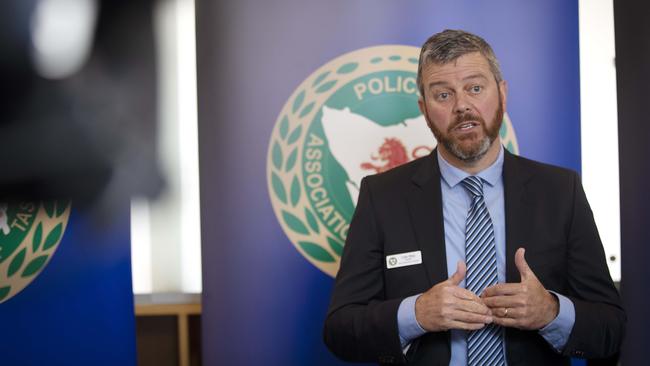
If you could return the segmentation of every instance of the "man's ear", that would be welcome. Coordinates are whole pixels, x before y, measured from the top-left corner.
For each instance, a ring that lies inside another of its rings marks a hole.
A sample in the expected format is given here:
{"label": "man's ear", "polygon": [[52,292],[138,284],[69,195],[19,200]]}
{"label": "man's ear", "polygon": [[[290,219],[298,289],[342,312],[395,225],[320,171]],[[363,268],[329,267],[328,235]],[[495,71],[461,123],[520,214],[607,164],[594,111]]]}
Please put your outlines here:
{"label": "man's ear", "polygon": [[506,108],[507,102],[507,94],[508,86],[506,81],[505,80],[501,80],[498,84],[499,90],[499,92],[501,96],[501,101],[503,110],[505,111],[508,109]]}
{"label": "man's ear", "polygon": [[429,120],[426,108],[426,105],[424,101],[422,96],[421,95],[418,99],[418,105],[421,112],[424,117],[426,122],[429,127],[430,128],[431,128],[431,124]]}

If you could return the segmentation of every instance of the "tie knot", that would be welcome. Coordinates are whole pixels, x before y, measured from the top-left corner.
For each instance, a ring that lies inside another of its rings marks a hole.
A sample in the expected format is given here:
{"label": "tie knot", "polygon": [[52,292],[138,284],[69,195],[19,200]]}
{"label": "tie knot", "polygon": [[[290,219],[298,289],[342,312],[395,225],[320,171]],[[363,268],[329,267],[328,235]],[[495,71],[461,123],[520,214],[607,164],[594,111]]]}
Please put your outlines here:
{"label": "tie knot", "polygon": [[483,183],[481,178],[477,176],[469,176],[462,181],[463,186],[471,193],[473,197],[483,197]]}

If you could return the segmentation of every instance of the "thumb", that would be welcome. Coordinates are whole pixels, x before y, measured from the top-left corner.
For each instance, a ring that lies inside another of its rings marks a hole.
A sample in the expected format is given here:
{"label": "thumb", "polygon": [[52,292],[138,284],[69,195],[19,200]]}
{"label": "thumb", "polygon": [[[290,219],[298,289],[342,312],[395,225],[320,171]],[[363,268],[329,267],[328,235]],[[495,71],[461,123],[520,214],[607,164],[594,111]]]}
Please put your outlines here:
{"label": "thumb", "polygon": [[515,264],[520,274],[522,282],[527,279],[533,274],[525,259],[525,248],[518,248],[515,254]]}
{"label": "thumb", "polygon": [[457,265],[457,269],[456,271],[448,280],[452,285],[458,286],[460,283],[464,278],[466,274],[466,265],[464,261],[458,261]]}

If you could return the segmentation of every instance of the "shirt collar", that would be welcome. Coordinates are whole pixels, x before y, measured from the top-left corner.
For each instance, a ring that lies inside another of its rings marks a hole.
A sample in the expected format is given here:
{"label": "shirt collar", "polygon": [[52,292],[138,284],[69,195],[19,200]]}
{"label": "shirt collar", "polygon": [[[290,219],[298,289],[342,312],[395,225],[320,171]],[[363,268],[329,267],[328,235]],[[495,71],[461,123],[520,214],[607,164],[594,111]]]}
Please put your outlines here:
{"label": "shirt collar", "polygon": [[[441,176],[450,187],[454,187],[464,179],[471,175],[466,172],[453,166],[442,157],[439,151],[437,151],[437,157]],[[504,149],[502,145],[500,145],[499,155],[493,164],[488,167],[477,174],[483,181],[487,182],[490,186],[494,186],[501,177],[503,169]]]}

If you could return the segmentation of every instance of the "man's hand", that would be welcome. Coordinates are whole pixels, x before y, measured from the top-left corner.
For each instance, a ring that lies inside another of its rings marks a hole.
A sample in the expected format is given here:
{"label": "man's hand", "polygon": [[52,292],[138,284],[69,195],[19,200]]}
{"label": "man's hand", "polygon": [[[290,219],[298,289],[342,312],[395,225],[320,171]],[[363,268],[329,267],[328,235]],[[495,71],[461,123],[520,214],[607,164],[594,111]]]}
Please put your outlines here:
{"label": "man's hand", "polygon": [[491,310],[496,324],[503,326],[529,330],[536,330],[542,328],[551,322],[557,315],[559,311],[559,303],[557,298],[545,289],[528,265],[524,257],[525,249],[519,248],[515,254],[515,264],[520,273],[521,283],[513,283],[497,284],[485,289],[481,296],[484,302]]}
{"label": "man's hand", "polygon": [[490,310],[477,295],[468,290],[458,287],[466,273],[466,264],[459,260],[456,272],[447,280],[434,286],[418,298],[415,305],[416,320],[425,330],[433,332],[444,331],[451,329],[474,330],[480,329],[492,322],[492,316]]}

